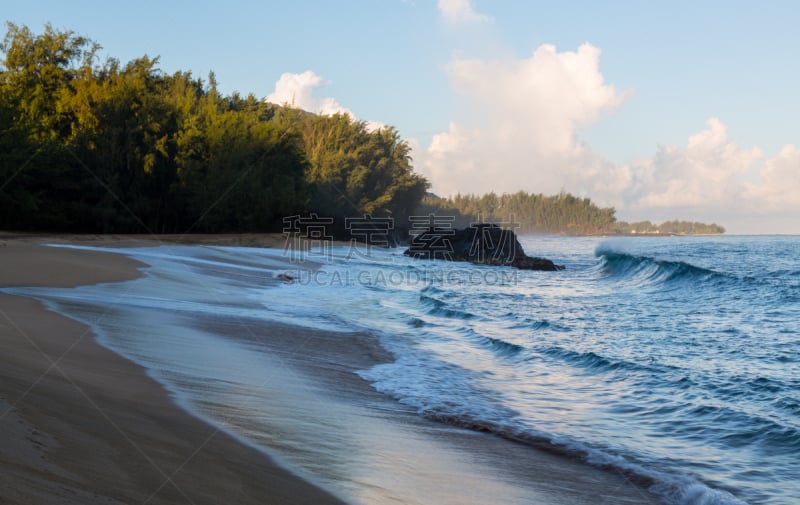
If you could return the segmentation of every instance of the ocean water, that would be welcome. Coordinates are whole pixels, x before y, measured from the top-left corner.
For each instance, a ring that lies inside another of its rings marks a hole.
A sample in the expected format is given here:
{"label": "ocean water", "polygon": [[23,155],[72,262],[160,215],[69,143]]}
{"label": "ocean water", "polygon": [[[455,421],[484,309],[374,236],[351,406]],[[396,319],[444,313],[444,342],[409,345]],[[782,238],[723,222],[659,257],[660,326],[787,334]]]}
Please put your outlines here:
{"label": "ocean water", "polygon": [[[800,504],[800,236],[641,237],[619,239],[528,236],[521,239],[527,253],[550,258],[567,268],[560,272],[535,272],[406,258],[397,250],[336,247],[290,258],[281,250],[190,246],[126,249],[121,251],[152,265],[141,279],[121,284],[63,289],[14,288],[3,291],[36,297],[62,312],[92,324],[104,344],[143,365],[189,409],[253,445],[264,448],[298,472],[357,503],[414,503],[432,495],[439,503],[459,503],[458,490],[427,489],[414,496],[406,480],[396,491],[382,459],[393,451],[419,452],[428,441],[412,437],[405,448],[387,441],[386,424],[367,408],[330,401],[320,385],[292,369],[254,338],[253,324],[269,321],[346,334],[355,331],[372,334],[395,359],[362,367],[354,372],[398,408],[459,428],[495,433],[523,445],[544,446],[569,458],[618,472],[672,504]],[[525,503],[525,493],[499,478],[474,497],[475,502]],[[471,471],[464,461],[434,461],[414,472],[428,474],[445,467]],[[330,438],[319,453],[307,454],[321,431],[350,434]],[[357,453],[345,466],[324,454]],[[292,276],[291,283],[275,278],[280,272]],[[314,397],[298,406],[291,397]],[[293,352],[302,355],[302,341]]]}

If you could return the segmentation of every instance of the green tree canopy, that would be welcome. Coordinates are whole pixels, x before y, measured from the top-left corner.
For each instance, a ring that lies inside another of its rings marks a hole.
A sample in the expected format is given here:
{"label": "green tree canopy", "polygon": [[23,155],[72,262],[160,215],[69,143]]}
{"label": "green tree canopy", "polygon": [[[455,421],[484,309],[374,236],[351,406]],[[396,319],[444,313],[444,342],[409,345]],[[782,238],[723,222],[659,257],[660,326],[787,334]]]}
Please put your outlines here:
{"label": "green tree canopy", "polygon": [[410,148],[394,128],[388,127],[368,132],[365,122],[355,121],[347,114],[328,116],[313,115],[293,108],[281,108],[276,115],[276,121],[287,128],[298,133],[310,165],[306,175],[311,191],[310,208],[322,215],[355,217],[366,214],[376,217],[393,217],[399,223],[405,223],[424,195],[428,185],[425,179],[414,172],[411,165]]}
{"label": "green tree canopy", "polygon": [[552,233],[576,235],[598,235],[621,234],[629,235],[648,234],[718,234],[726,232],[720,225],[681,221],[667,221],[659,225],[646,221],[630,223],[617,221],[613,207],[598,207],[588,198],[580,198],[564,192],[553,196],[518,192],[511,194],[458,195],[445,199],[430,195],[426,196],[417,212],[423,215],[431,213],[444,216],[454,216],[456,227],[464,227],[477,222],[491,222],[515,228],[519,233]]}
{"label": "green tree canopy", "polygon": [[97,44],[70,31],[56,31],[49,24],[40,36],[23,27],[10,23],[1,47],[0,89],[0,224],[3,228],[108,232],[263,231],[280,229],[283,216],[314,211],[339,220],[364,214],[404,219],[422,197],[428,183],[411,169],[408,145],[389,127],[373,132],[347,115],[319,116],[270,104],[251,95],[220,95],[213,72],[206,83],[185,71],[166,76],[158,67],[158,58],[143,56],[124,64],[112,58],[100,64],[96,60]]}

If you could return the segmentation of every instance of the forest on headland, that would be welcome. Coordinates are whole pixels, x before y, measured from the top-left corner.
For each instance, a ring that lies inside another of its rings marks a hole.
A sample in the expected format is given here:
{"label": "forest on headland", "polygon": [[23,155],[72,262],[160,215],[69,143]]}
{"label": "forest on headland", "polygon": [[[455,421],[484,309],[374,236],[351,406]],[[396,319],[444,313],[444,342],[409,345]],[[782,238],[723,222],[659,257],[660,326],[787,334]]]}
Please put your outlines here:
{"label": "forest on headland", "polygon": [[550,233],[574,235],[676,235],[699,234],[721,234],[726,231],[722,226],[697,222],[673,220],[657,224],[647,221],[633,222],[617,221],[614,207],[599,207],[588,198],[581,198],[564,192],[551,196],[520,191],[515,193],[498,195],[493,192],[482,195],[460,195],[444,198],[428,193],[423,200],[419,210],[424,213],[455,216],[455,226],[460,228],[476,222],[493,222],[514,229],[519,233]]}
{"label": "forest on headland", "polygon": [[392,126],[375,130],[345,114],[324,116],[264,101],[253,94],[220,94],[213,72],[204,80],[182,70],[169,75],[158,68],[158,59],[146,55],[123,64],[112,57],[98,62],[99,45],[85,37],[47,25],[41,34],[8,22],[0,53],[0,229],[25,231],[116,233],[209,233],[282,231],[289,216],[318,216],[330,221],[332,234],[344,237],[348,218],[392,218],[395,230],[406,230],[411,217],[433,214],[452,217],[450,222],[461,227],[480,221],[512,225],[519,233],[611,234],[624,233],[724,233],[722,226],[673,221],[656,225],[649,222],[627,223],[616,221],[614,208],[600,208],[588,199],[564,193],[553,196],[521,192],[513,194],[459,195],[444,199],[428,193],[429,181],[414,171],[408,144]]}

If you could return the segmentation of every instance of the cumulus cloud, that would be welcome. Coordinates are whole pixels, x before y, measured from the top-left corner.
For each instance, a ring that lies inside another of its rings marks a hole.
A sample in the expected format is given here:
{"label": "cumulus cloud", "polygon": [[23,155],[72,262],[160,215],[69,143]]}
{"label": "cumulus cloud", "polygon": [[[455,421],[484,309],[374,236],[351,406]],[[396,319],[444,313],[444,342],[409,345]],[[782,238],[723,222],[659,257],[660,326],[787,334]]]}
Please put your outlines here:
{"label": "cumulus cloud", "polygon": [[785,211],[794,212],[797,220],[800,221],[800,149],[794,145],[785,145],[776,156],[764,162],[759,171],[760,183],[746,183],[744,189],[744,196],[749,200],[763,202],[762,210],[769,211]]}
{"label": "cumulus cloud", "polygon": [[675,218],[719,222],[735,233],[800,233],[800,149],[793,145],[785,145],[776,156],[769,158],[757,147],[746,149],[740,147],[728,138],[726,126],[717,117],[707,120],[707,128],[689,137],[686,146],[661,146],[652,159],[630,164],[631,183],[623,192],[624,203],[620,207],[622,213],[642,219],[662,220]]}
{"label": "cumulus cloud", "polygon": [[635,220],[687,219],[721,223],[733,232],[800,232],[800,148],[787,144],[775,157],[768,157],[757,147],[741,147],[729,139],[727,127],[719,118],[709,118],[701,131],[688,137],[684,145],[659,146],[651,158],[621,165],[612,163],[577,138],[578,127],[594,123],[620,106],[632,93],[619,91],[606,82],[600,70],[600,49],[586,43],[574,51],[558,51],[553,45],[542,45],[528,58],[507,60],[455,59],[446,66],[446,73],[455,91],[461,95],[477,118],[477,122],[451,121],[445,130],[434,135],[428,148],[412,143],[415,165],[431,182],[433,191],[444,196],[460,193],[513,192],[521,190],[552,195],[562,190],[591,197],[595,202],[616,207],[620,218]]}
{"label": "cumulus cloud", "polygon": [[[312,113],[324,115],[345,114],[355,119],[355,114],[349,109],[340,104],[337,100],[331,97],[318,97],[314,95],[315,90],[325,87],[326,84],[323,79],[311,70],[300,73],[283,73],[275,84],[275,90],[265,97],[265,101],[282,105],[286,104]],[[379,130],[387,125],[377,121],[366,121],[367,131]]]}
{"label": "cumulus cloud", "polygon": [[470,0],[438,0],[437,5],[439,11],[442,17],[447,23],[454,24],[473,24],[486,23],[492,21],[489,16],[476,12],[472,6]]}
{"label": "cumulus cloud", "polygon": [[664,208],[693,211],[727,208],[736,203],[744,203],[744,187],[741,181],[753,171],[755,163],[764,156],[759,148],[742,149],[728,139],[726,126],[717,118],[710,118],[707,122],[708,128],[690,137],[686,147],[671,146],[661,147],[652,159],[633,167],[633,183],[625,192],[630,207],[636,209],[653,209]]}
{"label": "cumulus cloud", "polygon": [[276,83],[274,91],[264,99],[269,102],[279,104],[287,104],[314,113],[328,115],[339,113],[353,115],[351,111],[340,104],[332,97],[314,97],[314,91],[325,86],[322,78],[310,70],[300,73],[283,73]]}
{"label": "cumulus cloud", "polygon": [[434,135],[430,147],[414,152],[418,167],[432,182],[434,189],[445,194],[493,191],[508,192],[520,190],[556,192],[565,187],[576,192],[600,188],[609,195],[618,194],[629,178],[627,169],[613,166],[577,140],[576,127],[597,121],[601,115],[618,107],[628,95],[605,83],[599,68],[600,50],[589,44],[584,44],[575,51],[560,52],[552,45],[542,45],[528,58],[513,60],[456,59],[446,66],[447,74],[455,90],[463,96],[480,117],[480,127],[471,127],[452,121],[447,130]]}

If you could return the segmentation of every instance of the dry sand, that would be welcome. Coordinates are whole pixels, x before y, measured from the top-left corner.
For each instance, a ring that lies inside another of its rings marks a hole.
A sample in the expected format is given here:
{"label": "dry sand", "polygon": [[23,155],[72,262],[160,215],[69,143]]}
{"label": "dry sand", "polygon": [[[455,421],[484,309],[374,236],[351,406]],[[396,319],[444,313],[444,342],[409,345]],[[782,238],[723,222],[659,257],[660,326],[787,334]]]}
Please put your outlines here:
{"label": "dry sand", "polygon": [[[176,407],[162,387],[144,374],[144,370],[95,343],[88,327],[46,309],[35,300],[0,294],[0,504],[89,504],[104,503],[191,504],[246,503],[261,504],[321,504],[341,502],[271,462],[268,458]],[[70,286],[135,278],[142,264],[119,255],[68,249],[51,249],[37,245],[38,238],[14,238],[0,235],[0,286]],[[51,241],[65,241],[64,236]]]}

